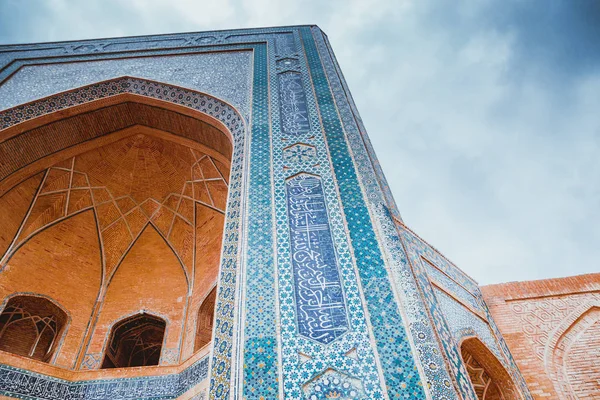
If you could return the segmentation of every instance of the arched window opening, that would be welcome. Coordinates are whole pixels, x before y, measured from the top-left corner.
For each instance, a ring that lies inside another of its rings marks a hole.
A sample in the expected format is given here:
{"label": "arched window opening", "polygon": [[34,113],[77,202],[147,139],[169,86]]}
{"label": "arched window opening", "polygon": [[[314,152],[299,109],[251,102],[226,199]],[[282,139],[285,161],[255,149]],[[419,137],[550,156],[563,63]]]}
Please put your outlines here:
{"label": "arched window opening", "polygon": [[216,288],[213,288],[200,307],[198,312],[197,323],[197,330],[194,351],[197,351],[212,341],[212,331],[214,315],[214,311],[216,296]]}
{"label": "arched window opening", "polygon": [[24,295],[11,298],[0,316],[0,350],[46,362],[50,361],[55,352],[68,319],[67,314],[55,304],[45,298]]}
{"label": "arched window opening", "polygon": [[159,364],[163,340],[165,334],[166,322],[160,318],[146,314],[139,314],[123,320],[114,325],[110,335],[108,347],[103,361],[102,368],[122,368],[127,367],[150,366]]}
{"label": "arched window opening", "polygon": [[479,400],[517,400],[521,398],[517,389],[509,374],[504,368],[500,362],[478,338],[469,338],[462,343],[461,348],[461,354],[466,367],[473,387]]}

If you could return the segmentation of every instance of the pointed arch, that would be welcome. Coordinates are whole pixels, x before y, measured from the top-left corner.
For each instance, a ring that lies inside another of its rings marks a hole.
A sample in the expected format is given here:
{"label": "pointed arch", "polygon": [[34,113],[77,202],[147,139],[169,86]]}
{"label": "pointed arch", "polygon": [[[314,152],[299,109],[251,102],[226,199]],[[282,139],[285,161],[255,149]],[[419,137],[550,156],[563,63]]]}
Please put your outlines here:
{"label": "pointed arch", "polygon": [[[108,239],[103,238],[103,228],[127,233],[127,229],[115,229],[118,222],[107,220],[106,215],[121,211],[119,202],[127,203],[126,195],[118,198],[97,187],[89,176],[85,179],[77,169],[76,157],[81,154],[141,133],[147,136],[176,143],[208,156],[207,169],[212,166],[229,191],[225,191],[222,183],[211,182],[218,177],[208,177],[207,190],[215,189],[216,197],[209,193],[208,201],[191,197],[184,212],[177,212],[170,227],[159,220],[136,225],[136,229],[147,229],[151,225],[169,242],[172,233],[178,229],[197,235],[197,231],[204,226],[220,225],[218,238],[210,239],[219,255],[224,241],[231,260],[235,260],[242,221],[240,199],[245,183],[243,176],[246,167],[246,120],[232,105],[208,94],[159,82],[125,76],[71,90],[25,104],[0,112],[0,157],[3,161],[0,171],[0,195],[37,173],[48,170],[57,177],[51,189],[42,189],[50,196],[64,191],[67,198],[55,208],[51,203],[46,208],[66,209],[49,218],[46,225],[59,224],[71,217],[94,210],[102,254],[111,252],[106,241],[122,242],[117,234]],[[108,303],[102,301],[109,290],[105,280],[99,300],[84,331],[84,338],[76,367],[97,368],[97,364],[82,361],[96,358],[106,340],[105,330],[101,335],[99,351],[96,341],[100,321]],[[216,266],[210,261],[210,274],[196,274],[195,266],[202,258],[195,249],[204,242],[189,239],[189,234],[174,239],[171,247],[180,259],[192,260],[193,267],[191,283],[200,282],[203,289],[192,292],[192,297],[203,298],[209,281],[217,282],[221,258],[217,257]],[[186,330],[185,344],[171,342],[171,334],[175,328],[169,330],[167,341],[169,359],[184,346],[187,350],[193,347],[195,313],[186,310],[196,309],[196,303],[180,295],[185,312],[179,330]],[[18,239],[25,242],[45,231],[46,226],[33,226]],[[231,274],[237,267],[237,260],[227,264],[228,275],[222,272],[223,278],[228,286]],[[115,257],[121,265],[131,253],[132,246]],[[76,198],[79,203],[71,209],[74,189],[81,190]],[[60,175],[67,171],[69,186],[63,186]],[[167,198],[162,206],[167,210],[176,202]],[[197,209],[205,209],[215,213],[204,218]],[[88,180],[85,187],[72,185],[78,179]],[[185,197],[191,189],[184,187],[180,197]],[[191,228],[182,225],[181,221],[193,223]],[[220,313],[218,319],[229,319],[228,315]],[[106,213],[99,212],[99,207],[103,207]],[[195,160],[202,165],[201,156]],[[120,273],[120,268],[115,270],[115,276]],[[102,267],[107,262],[103,256]],[[219,290],[218,298],[224,297]]]}
{"label": "pointed arch", "polygon": [[521,400],[522,398],[518,389],[508,372],[492,352],[479,338],[472,336],[463,339],[459,345],[462,359],[467,369],[471,383],[479,400]]}
{"label": "pointed arch", "polygon": [[16,251],[6,266],[1,276],[0,296],[5,297],[17,292],[34,293],[51,298],[64,309],[71,313],[72,323],[64,339],[64,343],[57,353],[54,359],[58,365],[72,367],[84,339],[84,332],[101,289],[102,271],[100,246],[93,212],[89,210],[77,214],[50,226],[33,236]]}
{"label": "pointed arch", "polygon": [[194,352],[196,352],[212,341],[212,336],[214,316],[214,312],[216,297],[216,287],[214,287],[202,302],[197,312],[196,333]]}
{"label": "pointed arch", "polygon": [[[583,303],[572,312],[555,328],[549,334],[544,353],[544,362],[546,371],[554,385],[556,392],[565,398],[574,398],[585,397],[598,392],[600,385],[598,378],[600,371],[597,361],[597,355],[590,349],[598,349],[600,345],[600,308],[600,300],[592,299]],[[573,366],[570,361],[572,354],[576,354],[577,364]],[[585,369],[585,373],[580,372]]]}
{"label": "pointed arch", "polygon": [[162,350],[166,334],[167,321],[150,313],[142,312],[132,316],[126,317],[114,324],[110,330],[110,334],[107,347],[105,351],[102,368],[120,368],[157,365],[159,364]]}
{"label": "pointed arch", "polygon": [[55,357],[62,345],[65,334],[71,321],[70,313],[53,299],[47,296],[34,293],[13,293],[4,300],[0,314],[0,349],[6,351],[23,356],[50,363]]}
{"label": "pointed arch", "polygon": [[169,349],[178,349],[183,332],[182,325],[178,322],[184,319],[188,293],[188,286],[183,268],[175,254],[164,239],[153,225],[148,224],[127,254],[109,284],[98,317],[89,347],[89,352],[104,354],[110,335],[111,327],[126,316],[130,316],[142,312],[159,316],[168,322],[173,321],[165,335],[165,347]]}

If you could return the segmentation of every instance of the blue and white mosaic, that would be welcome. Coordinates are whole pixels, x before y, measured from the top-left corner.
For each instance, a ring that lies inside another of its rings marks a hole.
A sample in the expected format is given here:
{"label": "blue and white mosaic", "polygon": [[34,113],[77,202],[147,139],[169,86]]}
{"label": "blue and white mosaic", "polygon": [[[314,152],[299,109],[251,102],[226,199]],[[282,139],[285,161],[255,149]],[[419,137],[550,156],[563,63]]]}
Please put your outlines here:
{"label": "blue and white mosaic", "polygon": [[23,399],[64,400],[80,400],[147,399],[174,399],[208,378],[209,357],[205,357],[179,374],[160,376],[151,376],[140,378],[125,378],[72,382],[26,371],[22,369],[5,366],[0,366],[0,395],[15,397]]}
{"label": "blue and white mosaic", "polygon": [[320,178],[310,175],[302,174],[289,179],[286,184],[287,194],[292,263],[294,272],[296,311],[297,309],[298,328],[300,335],[324,344],[329,343],[348,331],[348,324],[344,294],[340,279],[322,184]]}
{"label": "blue and white mosaic", "polygon": [[291,164],[297,164],[308,163],[313,162],[316,158],[316,148],[315,146],[302,143],[297,143],[291,146],[290,146],[283,149],[283,157],[287,167]]}
{"label": "blue and white mosaic", "polygon": [[105,80],[128,76],[158,81],[208,93],[231,104],[244,116],[248,117],[250,96],[252,55],[251,51],[233,51],[188,55],[173,55],[149,58],[145,57],[128,58],[116,61],[112,60],[89,61],[77,63],[68,63],[24,66],[0,85],[0,109],[8,108],[60,92]]}
{"label": "blue and white mosaic", "polygon": [[299,134],[308,132],[310,130],[305,91],[303,86],[301,74],[294,72],[284,72],[278,75],[279,82],[280,104],[280,111],[282,132],[288,134]]}
{"label": "blue and white mosaic", "polygon": [[457,343],[462,339],[463,333],[467,329],[472,331],[506,366],[506,362],[502,354],[490,329],[489,325],[471,312],[446,293],[434,287],[434,292],[453,336]]}

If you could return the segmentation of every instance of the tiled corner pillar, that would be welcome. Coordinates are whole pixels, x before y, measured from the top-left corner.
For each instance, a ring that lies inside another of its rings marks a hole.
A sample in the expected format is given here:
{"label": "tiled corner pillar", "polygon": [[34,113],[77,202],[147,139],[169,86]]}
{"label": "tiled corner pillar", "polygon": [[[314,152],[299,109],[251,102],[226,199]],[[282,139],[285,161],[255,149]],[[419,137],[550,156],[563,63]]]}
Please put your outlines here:
{"label": "tiled corner pillar", "polygon": [[[292,51],[282,55],[277,45],[283,34],[268,42],[266,58],[269,74],[269,131],[252,131],[247,202],[248,226],[240,284],[239,343],[241,347],[233,358],[231,395],[250,399],[273,398],[323,398],[334,389],[349,398],[458,398],[426,311],[418,310],[408,315],[403,302],[423,303],[405,256],[401,261],[404,275],[391,269],[391,251],[385,241],[382,223],[393,224],[392,214],[377,214],[378,210],[395,209],[368,140],[354,116],[352,104],[324,37],[318,28],[302,27],[288,32]],[[253,109],[254,121],[262,127],[261,116]],[[260,60],[255,52],[255,85]],[[397,284],[398,280],[409,289],[403,294]]]}

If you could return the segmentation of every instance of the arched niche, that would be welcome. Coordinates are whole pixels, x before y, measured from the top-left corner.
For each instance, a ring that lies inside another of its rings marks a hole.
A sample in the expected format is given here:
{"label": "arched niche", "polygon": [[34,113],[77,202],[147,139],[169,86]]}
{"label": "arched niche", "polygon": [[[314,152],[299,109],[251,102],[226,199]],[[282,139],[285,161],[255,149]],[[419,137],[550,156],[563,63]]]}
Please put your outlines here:
{"label": "arched niche", "polygon": [[598,352],[600,348],[600,301],[594,299],[589,301],[585,301],[559,324],[554,330],[550,332],[546,347],[545,356],[546,369],[554,385],[556,391],[561,399],[582,398],[591,398],[600,391],[600,365],[598,361]]}
{"label": "arched niche", "polygon": [[471,383],[479,400],[521,400],[522,398],[517,388],[509,374],[502,364],[483,342],[476,337],[470,337],[463,340],[460,344],[461,355],[468,372]]}
{"label": "arched niche", "polygon": [[9,298],[0,315],[0,350],[41,361],[48,362],[52,359],[61,342],[61,339],[65,332],[69,321],[68,315],[62,308],[52,301],[44,297],[21,294]]}
{"label": "arched niche", "polygon": [[142,313],[121,320],[112,327],[104,357],[102,368],[120,368],[150,366],[158,365],[160,360],[161,352],[165,335],[166,325],[166,321],[163,319],[150,314]]}
{"label": "arched niche", "polygon": [[[98,325],[111,307],[108,294],[114,282],[118,287],[118,275],[128,256],[146,230],[154,230],[177,261],[184,283],[182,293],[174,293],[177,309],[182,310],[167,332],[191,332],[178,348],[169,348],[169,364],[180,362],[181,347],[194,338],[196,302],[204,298],[217,280],[226,213],[236,216],[229,226],[229,240],[237,240],[239,201],[228,206],[229,184],[235,187],[234,197],[239,198],[244,160],[245,121],[233,107],[208,95],[151,81],[124,77],[63,93],[0,113],[0,155],[4,162],[0,171],[0,196],[28,184],[23,193],[35,192],[30,206],[15,232],[0,263],[0,268],[7,268],[26,245],[52,226],[90,212],[95,217],[96,229],[101,245],[101,286],[98,300],[81,330],[84,336],[76,363],[77,369],[88,356],[97,360],[103,347],[98,348],[93,336],[105,329]],[[151,179],[157,176],[156,169],[145,175],[145,187],[154,192],[166,187],[161,196],[149,195],[141,198],[124,190],[132,185],[126,181],[137,169],[114,165],[127,161],[126,149],[133,149],[138,157],[163,167],[165,179]],[[188,177],[182,181],[174,170],[187,171]],[[104,331],[97,340],[104,344],[109,333]],[[100,364],[85,363],[90,368],[99,368]],[[30,180],[40,174],[41,183]],[[129,307],[129,313],[142,308]],[[17,148],[22,150],[17,157],[15,152]]]}
{"label": "arched niche", "polygon": [[215,286],[203,301],[198,310],[195,342],[194,351],[198,351],[212,341],[212,335],[214,316],[214,311],[216,296],[216,288]]}
{"label": "arched niche", "polygon": [[0,296],[4,298],[11,296],[15,293],[31,293],[53,299],[71,316],[71,322],[62,344],[49,362],[68,368],[73,368],[96,302],[100,293],[102,278],[101,251],[94,214],[91,210],[80,212],[62,220],[48,225],[38,233],[27,239],[17,250],[8,261],[0,274]]}

